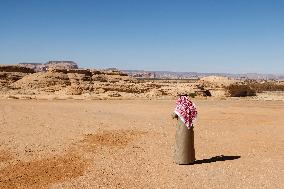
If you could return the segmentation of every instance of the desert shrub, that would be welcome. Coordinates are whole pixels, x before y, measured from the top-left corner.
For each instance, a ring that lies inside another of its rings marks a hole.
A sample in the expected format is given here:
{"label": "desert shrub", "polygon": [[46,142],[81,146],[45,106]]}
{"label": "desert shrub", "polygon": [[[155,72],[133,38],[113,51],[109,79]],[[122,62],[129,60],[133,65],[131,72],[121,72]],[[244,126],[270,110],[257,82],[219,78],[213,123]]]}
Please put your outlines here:
{"label": "desert shrub", "polygon": [[250,85],[244,85],[232,84],[227,87],[226,88],[228,92],[229,96],[234,97],[241,97],[252,96],[256,96],[256,91],[249,86]]}
{"label": "desert shrub", "polygon": [[204,85],[197,85],[197,88],[201,90],[205,90],[204,87]]}
{"label": "desert shrub", "polygon": [[195,98],[197,96],[196,93],[189,93],[188,96],[192,98]]}
{"label": "desert shrub", "polygon": [[209,90],[205,90],[204,92],[205,96],[207,96],[211,97],[212,95],[210,91]]}

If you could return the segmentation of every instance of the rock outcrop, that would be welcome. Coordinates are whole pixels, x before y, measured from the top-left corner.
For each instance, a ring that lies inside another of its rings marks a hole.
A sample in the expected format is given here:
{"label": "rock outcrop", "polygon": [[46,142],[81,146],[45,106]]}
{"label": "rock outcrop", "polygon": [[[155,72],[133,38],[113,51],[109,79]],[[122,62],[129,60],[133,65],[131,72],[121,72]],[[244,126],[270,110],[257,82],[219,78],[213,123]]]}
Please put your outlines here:
{"label": "rock outcrop", "polygon": [[215,76],[206,76],[208,77],[204,77],[200,79],[203,84],[203,85],[207,86],[216,87],[214,88],[218,87],[222,87],[227,86],[231,84],[236,83],[236,81],[227,77]]}
{"label": "rock outcrop", "polygon": [[35,73],[34,72],[34,70],[32,69],[19,66],[15,65],[1,65],[0,68],[0,88],[6,87],[5,88],[9,87],[9,85],[21,79],[25,76],[29,74]]}
{"label": "rock outcrop", "polygon": [[30,94],[52,94],[75,95],[79,95],[87,93],[94,94],[109,93],[108,95],[112,97],[117,97],[121,96],[118,92],[129,93],[144,93],[149,91],[153,86],[143,83],[139,85],[137,80],[128,76],[128,75],[118,71],[102,71],[86,69],[63,69],[51,68],[44,72],[38,72],[33,74],[25,75],[14,80],[8,83],[9,87],[14,90],[17,90],[19,94],[29,93]]}
{"label": "rock outcrop", "polygon": [[27,73],[33,73],[36,72],[32,69],[24,67],[17,65],[0,65],[0,72],[12,72]]}
{"label": "rock outcrop", "polygon": [[[100,70],[90,69],[63,69],[59,67],[50,67],[44,71],[34,73],[33,68],[17,66],[0,66],[0,85],[1,87],[0,94],[13,95],[32,95],[36,96],[57,95],[58,97],[79,95],[84,97],[88,97],[96,99],[119,98],[157,98],[172,97],[181,93],[194,94],[198,96],[210,96],[208,90],[203,87],[198,87],[198,83],[194,82],[182,82],[167,80],[169,81],[140,80],[138,80],[126,74],[115,69]],[[30,98],[32,97],[25,96],[25,98]]]}

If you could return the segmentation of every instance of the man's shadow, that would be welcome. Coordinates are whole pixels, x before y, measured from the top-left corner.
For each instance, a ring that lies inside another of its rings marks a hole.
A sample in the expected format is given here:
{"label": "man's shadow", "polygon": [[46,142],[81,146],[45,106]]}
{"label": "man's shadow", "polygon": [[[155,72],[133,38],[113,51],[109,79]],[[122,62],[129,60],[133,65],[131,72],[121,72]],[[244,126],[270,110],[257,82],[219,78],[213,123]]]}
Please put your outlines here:
{"label": "man's shadow", "polygon": [[221,156],[217,156],[209,158],[210,159],[197,160],[192,163],[192,165],[197,164],[211,163],[219,161],[225,161],[238,159],[242,156],[229,156],[219,155]]}

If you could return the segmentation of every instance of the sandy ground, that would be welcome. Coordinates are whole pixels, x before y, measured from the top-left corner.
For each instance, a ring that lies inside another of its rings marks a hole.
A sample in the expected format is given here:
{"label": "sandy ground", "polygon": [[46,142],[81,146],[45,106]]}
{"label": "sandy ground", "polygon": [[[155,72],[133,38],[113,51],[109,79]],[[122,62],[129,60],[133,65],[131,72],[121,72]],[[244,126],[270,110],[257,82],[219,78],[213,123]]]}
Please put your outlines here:
{"label": "sandy ground", "polygon": [[0,188],[126,188],[284,188],[284,126],[284,101],[253,101],[232,99],[234,100],[196,100],[199,112],[199,118],[195,125],[195,141],[197,162],[193,165],[176,165],[172,160],[176,120],[171,120],[170,115],[175,107],[174,100],[128,100],[106,101],[57,100],[53,101],[43,100],[0,100]]}

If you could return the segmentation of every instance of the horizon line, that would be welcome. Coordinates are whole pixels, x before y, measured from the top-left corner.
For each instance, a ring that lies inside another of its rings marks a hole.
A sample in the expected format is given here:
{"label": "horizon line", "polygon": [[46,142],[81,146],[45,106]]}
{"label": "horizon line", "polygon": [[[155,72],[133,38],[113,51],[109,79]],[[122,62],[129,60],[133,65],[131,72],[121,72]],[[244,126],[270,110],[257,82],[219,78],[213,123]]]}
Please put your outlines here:
{"label": "horizon line", "polygon": [[135,69],[128,69],[113,67],[109,67],[101,68],[103,67],[98,68],[94,67],[81,67],[76,61],[68,60],[50,60],[46,62],[22,62],[11,64],[6,64],[0,63],[0,65],[4,65],[7,66],[11,65],[28,64],[45,64],[52,61],[58,61],[69,62],[73,62],[77,64],[79,69],[116,69],[122,71],[134,71],[153,72],[162,72],[181,73],[188,73],[207,74],[222,74],[241,75],[252,74],[267,75],[280,75],[280,76],[284,75],[284,73],[272,73],[254,72],[244,72],[240,73],[224,72],[207,72],[189,71],[179,71],[173,70],[175,71],[163,70],[153,70]]}

